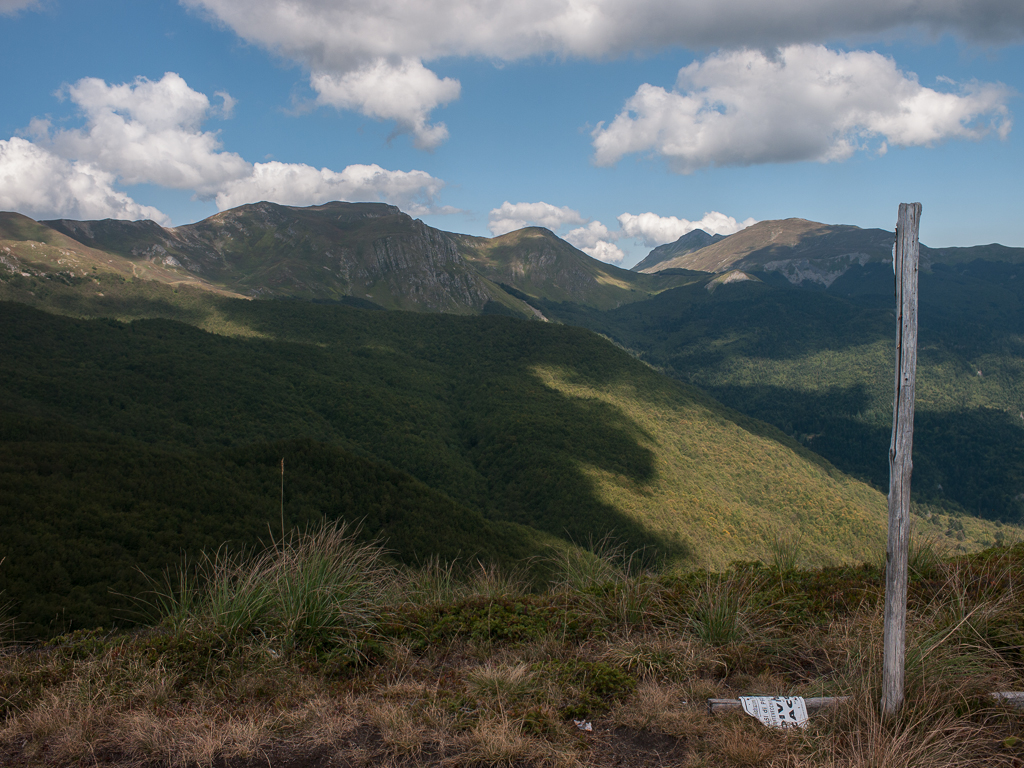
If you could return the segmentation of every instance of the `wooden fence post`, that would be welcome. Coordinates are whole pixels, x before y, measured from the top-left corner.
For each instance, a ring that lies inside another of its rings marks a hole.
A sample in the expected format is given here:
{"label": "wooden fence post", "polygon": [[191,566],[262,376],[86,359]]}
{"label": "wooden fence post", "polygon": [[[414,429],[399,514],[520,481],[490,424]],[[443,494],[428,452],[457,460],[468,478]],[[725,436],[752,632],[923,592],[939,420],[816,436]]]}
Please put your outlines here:
{"label": "wooden fence post", "polygon": [[922,207],[920,203],[901,203],[899,207],[894,261],[897,311],[897,337],[893,429],[889,453],[890,481],[888,500],[888,543],[887,547],[883,651],[883,671],[881,709],[884,718],[898,714],[904,700],[904,676],[909,536],[909,517],[917,352],[918,310],[919,226]]}

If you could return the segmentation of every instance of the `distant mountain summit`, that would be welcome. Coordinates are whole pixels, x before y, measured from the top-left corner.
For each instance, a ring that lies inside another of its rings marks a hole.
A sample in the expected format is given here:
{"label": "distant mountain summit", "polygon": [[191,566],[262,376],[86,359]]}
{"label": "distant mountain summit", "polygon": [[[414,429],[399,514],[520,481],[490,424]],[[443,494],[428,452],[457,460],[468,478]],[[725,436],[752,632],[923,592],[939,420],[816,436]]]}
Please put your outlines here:
{"label": "distant mountain summit", "polygon": [[726,235],[716,234],[712,235],[701,229],[696,229],[682,236],[674,242],[661,245],[655,248],[640,262],[631,268],[634,272],[653,272],[655,266],[669,260],[698,250],[724,239]]}
{"label": "distant mountain summit", "polygon": [[462,255],[486,278],[531,298],[560,302],[568,301],[600,309],[609,309],[642,299],[693,280],[676,276],[648,276],[620,268],[594,259],[545,228],[528,227],[492,238],[457,235]]}

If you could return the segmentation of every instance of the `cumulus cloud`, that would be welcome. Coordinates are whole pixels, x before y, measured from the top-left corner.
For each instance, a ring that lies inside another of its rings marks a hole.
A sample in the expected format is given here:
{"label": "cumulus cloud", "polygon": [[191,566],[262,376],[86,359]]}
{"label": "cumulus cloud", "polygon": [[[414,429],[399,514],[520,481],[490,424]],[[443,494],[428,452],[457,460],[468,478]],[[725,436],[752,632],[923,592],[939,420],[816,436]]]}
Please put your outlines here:
{"label": "cumulus cloud", "polygon": [[490,211],[488,227],[494,237],[532,225],[545,227],[555,231],[566,225],[583,224],[587,221],[579,212],[567,207],[558,207],[545,202],[523,203],[513,204],[506,200],[501,206]]}
{"label": "cumulus cloud", "polygon": [[[398,122],[399,130],[410,131],[420,146],[432,148],[447,135],[443,125],[428,124],[429,111],[459,96],[459,82],[440,78],[422,64],[446,57],[478,57],[506,61],[546,55],[598,59],[676,46],[701,50],[717,47],[762,49],[827,40],[889,37],[917,29],[935,35],[946,33],[985,43],[1014,41],[1024,37],[1024,5],[1018,0],[859,0],[856,4],[845,0],[778,0],[769,4],[759,0],[675,0],[519,0],[513,3],[439,0],[381,0],[354,2],[327,0],[180,0],[184,4],[225,24],[246,40],[306,65],[322,102]],[[374,91],[375,82],[387,92],[404,94],[402,103]]]}
{"label": "cumulus cloud", "polygon": [[599,221],[592,221],[585,226],[574,229],[565,235],[564,239],[590,256],[601,261],[615,264],[619,263],[625,258],[625,254],[613,241],[621,237],[622,233],[609,231],[607,227]]}
{"label": "cumulus cloud", "polygon": [[781,0],[768,4],[760,0],[675,0],[521,0],[515,3],[438,0],[381,0],[341,3],[334,0],[181,0],[184,5],[202,10],[229,26],[245,39],[307,64],[314,71],[347,72],[381,57],[415,57],[425,62],[448,56],[479,56],[509,61],[543,54],[598,58],[671,46],[704,49],[715,47],[771,47],[829,39],[889,35],[916,27],[935,33],[949,32],[968,39],[998,42],[1024,38],[1024,7],[1016,0],[944,0],[935,3],[916,0],[814,0]]}
{"label": "cumulus cloud", "polygon": [[316,169],[306,164],[256,163],[251,175],[229,183],[216,197],[216,203],[221,210],[263,200],[268,200],[287,205],[300,206],[316,205],[335,200],[384,201],[397,205],[413,216],[439,212],[435,204],[435,198],[443,185],[442,181],[425,172],[416,170],[407,172],[386,170],[377,165],[350,165],[339,173],[326,168]]}
{"label": "cumulus cloud", "polygon": [[60,91],[82,109],[86,124],[83,128],[54,130],[47,120],[33,120],[28,131],[36,143],[20,138],[0,142],[3,149],[0,167],[0,209],[13,209],[37,218],[150,218],[169,225],[168,217],[155,208],[140,205],[112,185],[148,183],[171,188],[194,190],[198,196],[215,199],[220,210],[262,200],[300,206],[320,204],[332,200],[389,202],[414,215],[455,211],[437,204],[437,197],[445,183],[425,172],[388,170],[376,165],[351,165],[340,171],[278,162],[250,164],[235,153],[224,151],[216,135],[200,128],[211,115],[228,116],[236,103],[228,93],[218,92],[220,105],[212,105],[206,95],[192,90],[176,73],[168,73],[157,83],[140,77],[130,84],[113,85],[88,77]]}
{"label": "cumulus cloud", "polygon": [[755,223],[755,219],[749,218],[739,223],[735,218],[718,212],[706,212],[700,220],[693,221],[673,216],[663,217],[651,212],[639,214],[622,213],[617,218],[624,235],[642,240],[645,246],[652,247],[675,241],[689,232],[700,229],[710,234],[730,235]]}
{"label": "cumulus cloud", "polygon": [[87,220],[109,218],[134,220],[151,219],[165,225],[170,223],[169,218],[156,208],[139,204],[127,195],[113,188],[114,175],[99,169],[88,163],[69,161],[25,139],[15,137],[8,140],[0,140],[0,210],[14,210],[37,219],[64,218]]}
{"label": "cumulus cloud", "polygon": [[406,57],[396,64],[381,57],[356,70],[337,74],[320,72],[312,74],[311,85],[318,94],[318,102],[342,109],[356,110],[375,118],[396,120],[399,132],[411,132],[416,146],[422,149],[433,149],[449,138],[445,123],[430,124],[427,119],[430,111],[459,97],[461,85],[458,81],[448,78],[441,79],[435,73],[424,67],[418,59]]}
{"label": "cumulus cloud", "polygon": [[594,160],[599,165],[611,165],[626,154],[651,151],[664,158],[672,169],[683,174],[712,165],[738,165],[812,160],[822,162],[843,160],[875,143],[881,152],[890,144],[903,146],[928,145],[950,138],[977,139],[993,131],[1004,138],[1012,127],[1006,104],[1012,92],[1001,84],[971,83],[943,91],[922,86],[914,75],[899,71],[892,59],[870,51],[837,52],[819,46],[805,45],[784,48],[774,59],[757,50],[719,52],[680,70],[674,90],[643,84],[610,125],[599,124],[593,132]]}
{"label": "cumulus cloud", "polygon": [[226,93],[220,94],[222,104],[215,110],[205,94],[192,90],[178,74],[169,71],[158,82],[139,77],[132,83],[109,85],[98,78],[86,78],[62,89],[61,93],[82,109],[86,124],[83,128],[52,131],[46,121],[34,121],[30,130],[37,141],[62,156],[90,163],[118,176],[124,184],[152,183],[165,187],[194,190],[201,196],[212,197],[224,184],[251,174],[251,165],[236,154],[224,151],[215,133],[200,130],[202,125],[212,113],[230,113],[235,101]]}

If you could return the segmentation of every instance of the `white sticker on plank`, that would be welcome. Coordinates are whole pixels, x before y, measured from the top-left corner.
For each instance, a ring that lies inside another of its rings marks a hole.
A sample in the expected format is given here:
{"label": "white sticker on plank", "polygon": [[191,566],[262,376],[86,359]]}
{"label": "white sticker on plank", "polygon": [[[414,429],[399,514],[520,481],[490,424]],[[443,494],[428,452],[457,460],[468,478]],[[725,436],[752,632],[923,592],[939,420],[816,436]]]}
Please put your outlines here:
{"label": "white sticker on plank", "polygon": [[805,701],[802,697],[785,697],[746,696],[738,698],[746,713],[758,719],[767,726],[781,728],[802,727],[806,724],[808,717]]}

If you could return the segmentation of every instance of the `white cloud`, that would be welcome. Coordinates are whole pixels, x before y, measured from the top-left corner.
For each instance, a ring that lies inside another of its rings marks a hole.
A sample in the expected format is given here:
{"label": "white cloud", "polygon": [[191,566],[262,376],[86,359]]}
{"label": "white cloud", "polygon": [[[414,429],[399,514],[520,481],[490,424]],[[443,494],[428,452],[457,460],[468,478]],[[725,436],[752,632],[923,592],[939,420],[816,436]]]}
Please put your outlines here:
{"label": "white cloud", "polygon": [[13,210],[37,219],[66,218],[85,220],[109,218],[134,220],[151,219],[165,225],[170,223],[168,217],[156,208],[139,204],[127,195],[113,188],[114,176],[87,163],[68,161],[24,139],[15,137],[8,140],[0,140],[0,210]]}
{"label": "white cloud", "polygon": [[85,128],[54,131],[47,120],[33,120],[28,130],[37,143],[16,137],[3,144],[3,164],[0,170],[0,205],[32,216],[78,218],[151,218],[169,225],[168,217],[155,208],[139,205],[112,185],[148,183],[166,187],[194,190],[199,196],[215,199],[220,210],[262,200],[297,206],[314,205],[333,200],[382,201],[397,205],[412,215],[454,212],[451,208],[438,206],[436,199],[445,182],[423,171],[393,171],[374,165],[351,165],[340,171],[278,162],[251,164],[234,153],[223,151],[215,134],[200,130],[206,119],[213,114],[229,115],[236,102],[227,93],[218,92],[220,107],[211,106],[208,96],[193,90],[176,73],[168,73],[157,83],[140,77],[130,84],[110,85],[96,78],[86,78],[60,91],[82,109],[86,122]]}
{"label": "white cloud", "polygon": [[230,113],[235,101],[228,94],[221,94],[222,107],[213,109],[207,96],[191,89],[179,75],[169,71],[158,82],[139,77],[132,83],[109,85],[98,78],[85,78],[61,90],[85,113],[85,128],[51,132],[47,123],[35,120],[31,129],[37,141],[64,157],[91,163],[119,177],[123,184],[153,183],[165,187],[194,190],[201,196],[213,196],[224,184],[251,174],[251,165],[236,154],[223,151],[216,134],[202,131],[201,126],[212,112]]}
{"label": "white cloud", "polygon": [[324,168],[318,169],[302,164],[288,164],[275,162],[256,163],[250,176],[228,183],[216,197],[218,208],[222,210],[249,203],[267,200],[287,205],[300,206],[316,205],[335,200],[364,201],[384,201],[397,205],[407,212],[416,215],[439,212],[433,202],[443,185],[442,181],[422,171],[390,171],[375,165],[352,165],[339,172]]}
{"label": "white cloud", "polygon": [[318,94],[318,102],[342,109],[358,110],[369,116],[380,119],[392,119],[397,122],[399,132],[411,132],[417,147],[432,150],[447,139],[448,133],[445,123],[429,124],[427,120],[430,110],[459,98],[460,82],[449,78],[440,79],[416,58],[403,58],[397,65],[380,57],[357,70],[336,74],[320,72],[312,74],[311,85]]}
{"label": "white cloud", "polygon": [[[1024,5],[1018,0],[859,0],[855,4],[845,0],[715,0],[525,0],[498,3],[491,0],[365,0],[354,2],[331,0],[179,0],[229,26],[243,38],[308,67],[322,101],[398,122],[400,130],[410,131],[421,146],[433,147],[447,136],[443,126],[428,124],[429,111],[458,97],[459,82],[436,76],[422,64],[447,57],[475,57],[509,62],[539,55],[599,59],[672,47],[706,50],[717,47],[762,49],[840,39],[857,40],[887,38],[919,29],[936,36],[949,32],[964,39],[990,43],[1024,38]],[[405,94],[402,103],[372,92],[371,82],[384,83],[386,91]]]}
{"label": "white cloud", "polygon": [[735,218],[718,212],[706,212],[700,220],[681,219],[674,216],[665,217],[649,212],[638,214],[623,213],[617,217],[622,231],[627,236],[642,240],[645,246],[652,247],[675,241],[689,232],[700,229],[710,234],[730,235],[755,223],[755,219],[749,218],[739,223]]}
{"label": "white cloud", "polygon": [[683,174],[711,165],[736,165],[813,160],[823,162],[842,160],[869,146],[872,140],[903,146],[928,145],[949,138],[978,139],[993,130],[1004,138],[1012,126],[1006,104],[1012,92],[1001,84],[971,83],[952,92],[923,87],[915,76],[898,70],[893,60],[871,51],[836,52],[817,45],[785,47],[774,59],[754,50],[717,53],[681,69],[673,92],[645,83],[626,103],[622,112],[608,125],[599,124],[592,134],[596,164],[610,165],[629,153],[652,151],[664,158],[672,169]]}
{"label": "white cloud", "polygon": [[606,226],[599,221],[592,221],[585,226],[574,229],[565,235],[564,239],[590,256],[601,261],[618,264],[625,258],[625,253],[612,242],[620,237],[621,233],[610,232]]}
{"label": "white cloud", "polygon": [[0,0],[0,15],[12,15],[21,10],[29,8],[36,7],[40,4],[39,0]]}
{"label": "white cloud", "polygon": [[506,200],[501,206],[490,211],[488,227],[494,237],[532,225],[545,227],[554,231],[566,225],[583,224],[587,221],[579,212],[567,207],[558,207],[545,202],[525,203],[512,204]]}
{"label": "white cloud", "polygon": [[845,0],[778,0],[770,4],[759,0],[674,0],[519,0],[515,3],[474,0],[380,0],[353,2],[330,0],[180,0],[184,5],[205,11],[229,26],[245,39],[307,64],[314,72],[348,72],[381,57],[415,57],[425,62],[448,56],[483,57],[508,61],[552,53],[560,56],[599,58],[672,46],[694,49],[768,47],[830,39],[901,34],[913,26],[934,33],[950,32],[971,40],[1002,41],[1024,38],[1024,8],[1018,0],[860,0],[856,4]]}

